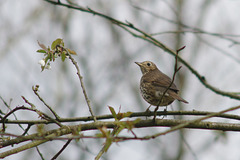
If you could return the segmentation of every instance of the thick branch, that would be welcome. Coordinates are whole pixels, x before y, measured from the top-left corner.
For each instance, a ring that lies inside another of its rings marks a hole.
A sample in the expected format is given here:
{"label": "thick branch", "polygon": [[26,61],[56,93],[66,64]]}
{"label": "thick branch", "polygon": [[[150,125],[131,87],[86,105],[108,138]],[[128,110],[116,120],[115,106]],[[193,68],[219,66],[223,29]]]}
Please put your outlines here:
{"label": "thick branch", "polygon": [[[64,126],[58,129],[52,130],[45,132],[38,133],[22,137],[18,137],[7,141],[3,141],[0,145],[1,147],[5,147],[11,145],[16,144],[30,140],[38,140],[39,144],[34,144],[34,142],[19,147],[6,152],[0,153],[0,158],[3,158],[7,156],[30,148],[27,146],[32,146],[34,147],[45,142],[52,140],[61,136],[73,133],[73,134],[77,133],[81,131],[97,129],[102,128],[100,127],[105,126],[108,128],[114,128],[120,126],[121,123],[130,125],[131,121],[120,121],[122,122],[117,121],[103,122],[98,121],[92,123],[76,125],[72,126]],[[232,111],[240,108],[240,106],[235,106],[222,111],[216,113],[210,114],[204,117],[192,120],[170,120],[156,119],[155,121],[151,120],[140,120],[134,124],[135,128],[164,126],[167,127],[171,127],[171,128],[163,132],[158,133],[153,135],[143,137],[142,139],[149,139],[153,138],[184,128],[190,128],[209,129],[213,130],[232,131],[240,131],[240,124],[230,123],[208,122],[204,122],[202,121],[210,118],[214,116],[220,115],[226,112]],[[14,150],[15,152],[11,151]]]}
{"label": "thick branch", "polygon": [[[55,134],[55,138],[68,134],[70,134],[76,131],[80,131],[95,130],[99,128],[100,127],[105,126],[108,128],[113,128],[119,125],[117,124],[120,123],[129,123],[132,121],[128,121],[114,122],[116,121],[103,122],[97,121],[99,122],[95,122],[84,124],[68,126],[64,126],[58,129],[51,130],[44,132],[40,133],[42,134],[37,133],[22,137],[22,136],[0,143],[0,146],[3,147],[10,146],[8,145],[18,144],[26,141],[33,140],[45,139],[47,135]],[[148,120],[140,120],[138,123],[134,124],[135,128],[158,127],[172,127],[181,124],[183,124],[190,123],[182,128],[188,128],[203,129],[212,130],[231,131],[240,131],[240,124],[234,123],[230,123],[210,122],[200,122],[192,123],[191,124],[192,120],[185,120],[165,119],[156,119],[155,123],[152,119]],[[52,139],[54,139],[53,136]]]}
{"label": "thick branch", "polygon": [[[217,113],[218,112],[214,112],[198,111],[195,110],[191,111],[160,111],[155,113],[159,116],[179,115],[184,116],[182,115],[195,116],[203,116],[215,113]],[[9,124],[27,124],[31,125],[36,124],[45,124],[56,123],[50,120],[12,120],[6,119],[4,123]],[[58,121],[62,123],[71,122],[79,122],[83,121],[84,122],[91,121],[94,119],[90,116],[86,116],[88,117],[82,117],[64,118],[60,118]],[[154,112],[134,112],[129,116],[125,118],[140,117],[149,117],[154,116]],[[240,116],[239,115],[229,114],[220,114],[213,117],[225,118],[227,119],[240,120]],[[110,119],[115,118],[110,114],[106,115],[97,116],[95,117],[99,120]],[[3,120],[0,120],[0,123],[3,123]]]}

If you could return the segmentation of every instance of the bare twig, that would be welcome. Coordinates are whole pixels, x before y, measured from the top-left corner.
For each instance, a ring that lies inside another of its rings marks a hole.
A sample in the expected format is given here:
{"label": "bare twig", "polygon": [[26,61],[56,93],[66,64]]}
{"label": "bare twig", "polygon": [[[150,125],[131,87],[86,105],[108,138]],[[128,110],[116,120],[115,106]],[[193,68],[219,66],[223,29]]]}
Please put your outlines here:
{"label": "bare twig", "polygon": [[27,128],[25,130],[24,128],[24,133],[21,135],[24,136],[27,134],[28,134],[29,129],[30,129],[33,124],[28,124]]}
{"label": "bare twig", "polygon": [[36,107],[23,96],[22,97],[26,103],[30,105],[32,108],[28,108],[28,109],[33,111],[37,113],[41,118],[46,119],[55,123],[59,126],[62,127],[60,126],[64,126],[57,120],[52,118],[46,114],[36,109]]}
{"label": "bare twig", "polygon": [[55,160],[64,150],[70,143],[72,140],[73,139],[69,139],[66,143],[61,149],[51,160]]}
{"label": "bare twig", "polygon": [[105,151],[105,144],[96,156],[95,159],[95,160],[99,160]]}
{"label": "bare twig", "polygon": [[176,52],[175,61],[174,72],[171,83],[170,84],[163,93],[159,101],[159,103],[155,109],[154,112],[154,116],[153,120],[155,121],[157,115],[156,113],[159,108],[159,104],[162,102],[163,98],[167,92],[171,87],[174,82],[176,74],[181,68],[181,65],[179,68],[177,64],[178,60],[178,56],[179,52],[185,48],[185,46],[183,46],[183,47],[177,50]]}
{"label": "bare twig", "polygon": [[[158,15],[155,13],[149,10],[147,10],[138,6],[132,4],[133,8],[137,9],[138,10],[142,11],[149,14],[154,17],[161,19],[170,23],[179,25],[184,28],[190,30],[181,31],[177,31],[175,32],[182,33],[189,32],[199,34],[204,34],[212,36],[215,36],[223,39],[228,40],[234,44],[240,44],[240,42],[235,40],[231,38],[228,37],[240,37],[240,35],[228,34],[222,34],[213,32],[209,32],[204,30],[200,28],[194,27],[192,27],[181,22],[169,19],[165,17]],[[155,34],[150,34],[154,36],[155,35],[160,34],[158,33],[153,33]],[[164,33],[166,33],[165,31]],[[172,33],[171,31],[170,33]]]}
{"label": "bare twig", "polygon": [[[8,105],[6,101],[1,97],[3,96],[0,96],[0,98],[6,107],[11,110],[10,106]],[[0,109],[0,113],[4,115],[6,113],[3,113]],[[16,118],[16,117],[15,116],[15,118]]]}
{"label": "bare twig", "polygon": [[[21,135],[23,136],[27,134],[29,133],[27,133],[33,124],[28,124],[28,126],[25,130],[21,124],[18,124],[18,126],[25,132]],[[42,160],[44,160],[44,159],[41,152],[40,151],[38,147],[36,147],[36,149]],[[1,96],[0,97],[1,99],[7,107],[11,110],[12,110],[10,106],[10,105],[7,104]],[[15,118],[16,121],[18,121],[18,119],[14,112],[12,113]],[[5,129],[5,125],[3,128]],[[3,124],[4,126],[4,123]]]}
{"label": "bare twig", "polygon": [[[106,141],[102,148],[97,155],[96,154],[95,160],[99,160],[106,151],[107,153],[107,151],[112,144],[113,141],[112,140],[115,139],[113,138],[117,136],[116,133],[117,133],[119,128],[121,128],[119,126],[115,126],[111,132],[109,136],[109,137],[106,137]],[[112,143],[109,143],[107,142],[109,138],[110,136],[111,138],[111,142]]]}
{"label": "bare twig", "polygon": [[68,55],[70,60],[71,60],[75,67],[77,71],[77,73],[82,89],[84,96],[88,106],[90,112],[92,117],[94,118],[92,119],[96,122],[97,121],[96,117],[93,112],[90,102],[89,98],[88,98],[86,90],[83,82],[83,78],[80,73],[80,70],[77,64],[77,63],[70,54],[69,52]]}
{"label": "bare twig", "polygon": [[38,93],[38,90],[39,86],[37,85],[34,87],[33,85],[32,89],[35,94],[44,105],[51,111],[54,116],[55,116],[56,120],[60,119],[60,118],[56,112],[44,101]]}
{"label": "bare twig", "polygon": [[23,106],[19,106],[21,107],[17,107],[13,109],[9,112],[1,119],[2,127],[4,129],[2,129],[4,133],[6,127],[5,126],[5,121],[6,121],[8,116],[9,116],[18,110],[27,110],[34,111],[30,108],[25,107]]}

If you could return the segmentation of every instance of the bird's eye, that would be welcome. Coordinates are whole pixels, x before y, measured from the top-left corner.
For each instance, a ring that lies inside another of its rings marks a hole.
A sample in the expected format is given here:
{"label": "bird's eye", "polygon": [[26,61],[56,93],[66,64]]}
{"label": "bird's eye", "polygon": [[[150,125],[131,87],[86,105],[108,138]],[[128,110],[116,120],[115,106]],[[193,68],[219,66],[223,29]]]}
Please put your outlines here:
{"label": "bird's eye", "polygon": [[148,63],[147,62],[147,66],[150,66],[152,64]]}

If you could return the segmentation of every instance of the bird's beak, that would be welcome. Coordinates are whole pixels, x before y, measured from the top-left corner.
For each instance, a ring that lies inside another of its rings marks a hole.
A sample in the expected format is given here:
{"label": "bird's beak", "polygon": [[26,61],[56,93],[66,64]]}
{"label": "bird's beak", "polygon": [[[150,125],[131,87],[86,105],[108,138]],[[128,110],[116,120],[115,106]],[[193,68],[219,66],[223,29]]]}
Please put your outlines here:
{"label": "bird's beak", "polygon": [[141,66],[141,63],[139,62],[134,62],[139,66]]}

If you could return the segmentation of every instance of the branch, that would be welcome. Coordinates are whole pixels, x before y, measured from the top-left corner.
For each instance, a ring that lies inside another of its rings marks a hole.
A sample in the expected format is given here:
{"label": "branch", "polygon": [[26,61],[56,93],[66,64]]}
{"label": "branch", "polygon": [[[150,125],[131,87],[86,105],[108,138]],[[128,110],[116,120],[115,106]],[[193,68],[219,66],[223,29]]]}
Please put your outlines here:
{"label": "branch", "polygon": [[[120,137],[117,139],[126,140],[134,139],[137,140],[146,140],[158,137],[158,136],[166,134],[182,128],[203,129],[211,130],[232,131],[240,131],[240,124],[236,123],[236,124],[232,123],[208,122],[200,122],[200,119],[190,121],[188,120],[178,120],[156,119],[154,123],[152,120],[142,120],[135,124],[135,128],[158,127],[172,127],[172,128],[164,132],[159,133],[154,135],[141,137]],[[19,137],[15,139],[13,139],[0,143],[1,147],[5,147],[11,145],[16,144],[30,140],[38,140],[22,146],[5,152],[0,153],[0,158],[3,158],[9,155],[14,154],[27,149],[38,146],[39,145],[48,141],[54,140],[63,135],[71,134],[73,130],[79,130],[83,131],[97,129],[100,127],[105,126],[108,128],[113,128],[117,126],[118,125],[117,123],[113,121],[107,122],[100,122],[98,121],[97,123],[93,122],[93,123],[72,126],[68,126],[68,128],[64,127],[57,129],[41,133],[43,134],[39,137],[38,133],[23,137]],[[79,139],[82,135],[79,136],[75,136],[76,139]],[[121,121],[124,123],[129,123],[129,121]],[[210,118],[208,117],[204,117],[204,119]],[[102,137],[94,137],[97,138],[104,138]],[[73,139],[73,137],[70,137],[70,139]]]}
{"label": "branch", "polygon": [[163,93],[160,99],[159,103],[155,109],[154,112],[155,113],[154,116],[153,120],[155,120],[156,116],[156,113],[160,106],[158,105],[162,102],[163,98],[167,92],[171,87],[174,82],[176,74],[181,68],[181,67],[182,66],[178,67],[178,56],[179,52],[185,48],[185,46],[183,46],[183,47],[177,50],[176,53],[175,60],[174,73],[170,84]]}
{"label": "branch", "polygon": [[73,139],[69,139],[67,142],[61,149],[51,160],[55,160],[63,151],[70,143],[72,140]]}
{"label": "branch", "polygon": [[4,158],[10,155],[15,154],[28,149],[35,147],[37,147],[37,146],[46,142],[50,140],[47,139],[46,140],[42,140],[34,141],[30,143],[16,148],[0,153],[0,158]]}
{"label": "branch", "polygon": [[[42,49],[36,51],[42,54],[43,52],[45,57],[43,61],[42,59],[41,65],[42,71],[49,66],[50,66],[50,62],[55,60],[57,57],[61,57],[62,61],[64,61],[67,56],[71,61],[72,63],[75,67],[77,71],[77,75],[79,79],[84,96],[88,107],[91,114],[95,122],[96,121],[97,121],[96,117],[94,116],[93,111],[91,107],[89,98],[88,98],[86,90],[82,78],[83,80],[83,78],[80,73],[80,70],[77,63],[71,55],[71,54],[76,55],[76,52],[64,47],[64,44],[63,39],[61,39],[59,38],[54,41],[53,41],[51,45],[51,50],[49,46],[48,49],[45,45],[38,42],[39,45]],[[44,100],[41,98],[37,92],[39,87],[37,84],[33,89],[34,92],[38,97],[49,109],[54,115],[58,121],[59,117],[60,118],[50,106],[46,104]],[[61,3],[60,0],[56,3]]]}
{"label": "branch", "polygon": [[[240,35],[228,34],[220,34],[218,33],[205,31],[200,28],[194,27],[192,27],[181,22],[172,20],[156,14],[156,13],[153,12],[132,4],[133,8],[134,8],[138,10],[142,11],[149,14],[154,17],[165,20],[166,21],[173,24],[182,25],[180,26],[186,29],[190,29],[192,30],[177,31],[173,32],[175,31],[163,32],[166,33],[184,33],[188,32],[198,34],[204,34],[212,36],[215,36],[223,39],[228,40],[234,44],[240,44],[240,42],[228,37],[240,37]],[[150,35],[158,35],[163,33],[154,33]]]}
{"label": "branch", "polygon": [[[105,19],[110,21],[114,24],[120,27],[125,30],[131,34],[135,37],[142,39],[151,43],[162,49],[170,54],[174,56],[176,56],[176,52],[172,50],[162,43],[154,38],[149,34],[136,27],[132,24],[128,22],[125,23],[115,19],[109,16],[102,14],[104,13],[97,12],[89,8],[85,8],[77,5],[66,4],[62,3],[59,1],[57,2],[49,0],[43,0],[45,1],[52,4],[66,7],[72,9],[78,10],[84,12],[99,16]],[[240,96],[236,93],[232,92],[228,92],[220,90],[217,88],[211,85],[207,82],[205,77],[201,75],[184,60],[180,57],[178,57],[179,61],[187,67],[198,79],[204,86],[217,94],[228,97],[234,99],[240,100]]]}
{"label": "branch", "polygon": [[[235,106],[237,107],[232,107],[228,109],[218,112],[207,115],[201,118],[198,118],[194,120],[176,120],[172,119],[170,120],[158,119],[157,118],[155,123],[151,120],[141,120],[135,124],[135,128],[150,127],[156,127],[158,126],[173,127],[165,133],[164,134],[183,128],[189,128],[210,129],[214,130],[233,131],[240,131],[240,124],[229,123],[211,122],[200,122],[209,118],[220,115],[226,112],[232,111],[240,108],[240,106]],[[116,127],[121,123],[128,123],[132,121],[127,120],[129,121],[124,121],[116,122],[118,121],[101,122],[101,121],[83,124],[68,126],[63,126],[57,129],[52,130],[44,132],[34,134],[9,140],[1,143],[0,144],[1,147],[5,147],[11,145],[16,144],[30,140],[32,140],[42,138],[47,136],[51,134],[55,134],[56,137],[72,133],[74,133],[77,131],[83,131],[97,129],[103,126],[105,126],[108,128],[112,128]],[[171,126],[176,126],[174,127]]]}
{"label": "branch", "polygon": [[[217,112],[198,111],[194,110],[192,111],[159,111],[155,113],[159,116],[179,115],[198,116],[203,116],[216,113],[219,113]],[[12,120],[6,119],[4,123],[7,124],[26,124],[30,125],[37,124],[48,124],[55,123],[54,121],[48,120]],[[71,122],[79,122],[84,121],[82,122],[91,121],[94,119],[90,116],[86,116],[88,117],[82,117],[64,118],[60,118],[58,121],[62,123]],[[154,112],[135,112],[128,116],[125,116],[131,118],[136,117],[147,117],[154,116]],[[229,114],[220,114],[213,117],[225,118],[227,119],[240,120],[240,116],[239,115]],[[114,118],[112,114],[108,114],[106,115],[97,116],[95,117],[99,120],[102,120]],[[0,123],[3,123],[3,119],[2,120],[1,118]]]}
{"label": "branch", "polygon": [[[21,124],[18,124],[18,126],[25,132],[21,135],[23,136],[27,134],[28,134],[29,129],[31,128],[32,124],[28,124],[28,126],[25,130]],[[5,106],[7,106],[10,110],[11,111],[12,110],[10,106],[10,105],[7,104],[1,96],[0,97],[3,102],[4,102]],[[44,159],[41,152],[40,151],[38,147],[36,147],[36,149],[42,160],[43,159]],[[18,121],[17,117],[14,112],[12,113],[14,116],[16,121],[17,119]],[[4,122],[3,123],[3,130],[2,131],[6,130],[5,129]],[[7,120],[5,116],[5,120],[3,120],[3,121]],[[14,134],[13,136],[15,136]]]}
{"label": "branch", "polygon": [[38,89],[39,87],[37,84],[34,88],[33,86],[32,89],[35,94],[39,99],[52,113],[55,117],[57,121],[59,118],[61,117],[59,116],[58,115],[46,102],[42,99],[38,93]]}
{"label": "branch", "polygon": [[[32,107],[30,108],[24,107],[27,108],[29,110],[36,112],[40,117],[46,119],[55,123],[59,126],[61,126],[59,127],[63,126],[59,121],[50,117],[46,114],[36,109],[35,105],[31,103],[23,96],[22,97],[26,103],[30,105]],[[53,112],[55,113],[54,110]]]}
{"label": "branch", "polygon": [[70,54],[69,52],[68,55],[70,60],[71,60],[75,67],[77,71],[78,78],[79,78],[83,93],[88,106],[90,112],[92,116],[94,121],[96,122],[97,121],[96,117],[93,112],[92,108],[90,104],[90,101],[87,95],[87,92],[86,92],[84,84],[82,78],[83,80],[83,78],[80,73],[80,70],[78,66],[76,61],[74,60]]}
{"label": "branch", "polygon": [[34,111],[30,108],[26,108],[28,107],[20,106],[22,107],[17,107],[12,110],[8,113],[2,118],[1,117],[2,129],[3,127],[2,131],[4,132],[6,127],[5,126],[5,122],[7,121],[7,117],[9,116],[18,110],[27,110]]}
{"label": "branch", "polygon": [[[159,136],[164,135],[171,132],[178,130],[182,128],[184,128],[190,125],[197,123],[204,123],[201,121],[208,119],[217,115],[223,114],[223,113],[235,110],[240,108],[240,104],[239,106],[229,108],[229,109],[224,110],[217,113],[210,114],[204,117],[193,120],[191,120],[185,123],[183,123],[173,127],[170,129],[164,132],[160,133],[158,133],[152,136],[151,138],[155,138]],[[210,125],[212,124],[208,124],[206,127],[213,127],[214,126],[214,122],[212,125],[212,126]],[[225,130],[226,129],[222,130],[225,131]],[[230,124],[229,127],[231,126]]]}

